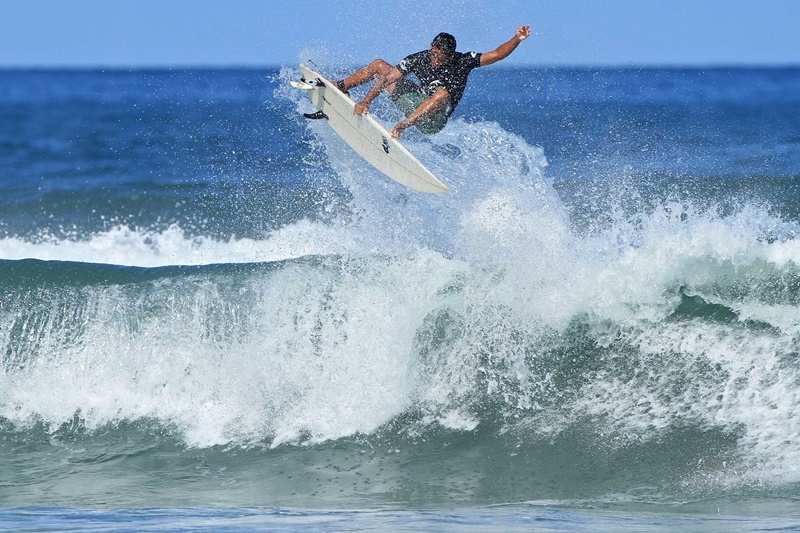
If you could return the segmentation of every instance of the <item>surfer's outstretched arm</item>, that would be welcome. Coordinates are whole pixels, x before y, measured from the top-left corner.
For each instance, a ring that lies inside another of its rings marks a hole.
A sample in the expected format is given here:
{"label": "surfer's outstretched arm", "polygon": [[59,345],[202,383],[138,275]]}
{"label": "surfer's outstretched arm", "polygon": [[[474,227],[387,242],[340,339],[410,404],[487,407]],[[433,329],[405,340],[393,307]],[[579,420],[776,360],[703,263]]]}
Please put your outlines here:
{"label": "surfer's outstretched arm", "polygon": [[480,65],[485,66],[495,63],[509,56],[523,40],[527,39],[531,34],[530,26],[528,24],[517,29],[514,36],[510,40],[503,44],[493,51],[481,54]]}

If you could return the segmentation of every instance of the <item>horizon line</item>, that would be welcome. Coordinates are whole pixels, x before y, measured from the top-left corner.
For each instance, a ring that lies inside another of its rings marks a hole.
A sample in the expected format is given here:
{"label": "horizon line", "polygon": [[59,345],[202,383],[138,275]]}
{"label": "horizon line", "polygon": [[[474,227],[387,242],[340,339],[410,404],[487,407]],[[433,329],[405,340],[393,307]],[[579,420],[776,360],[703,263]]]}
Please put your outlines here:
{"label": "horizon line", "polygon": [[[192,63],[158,64],[0,64],[0,71],[89,71],[108,70],[121,71],[216,70],[247,70],[278,69],[300,65],[299,61],[291,63]],[[796,62],[776,62],[772,63],[754,62],[705,62],[621,63],[511,63],[503,65],[493,65],[493,70],[519,68],[550,69],[640,69],[644,68],[665,69],[787,69],[800,68],[800,61]]]}

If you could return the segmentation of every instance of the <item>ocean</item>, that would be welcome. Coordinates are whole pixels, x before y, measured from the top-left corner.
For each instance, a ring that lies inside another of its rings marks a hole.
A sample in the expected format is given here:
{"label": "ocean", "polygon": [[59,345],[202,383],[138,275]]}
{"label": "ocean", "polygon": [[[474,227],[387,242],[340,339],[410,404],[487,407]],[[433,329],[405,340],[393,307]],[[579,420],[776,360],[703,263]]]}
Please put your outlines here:
{"label": "ocean", "polygon": [[[800,68],[527,68],[498,66],[477,70],[449,126],[432,137],[407,129],[403,143],[452,189],[446,195],[426,195],[401,187],[364,163],[323,122],[302,119],[312,104],[287,82],[300,76],[296,67],[256,69],[0,70],[0,530],[73,531],[727,531],[800,530]],[[380,97],[371,110],[387,126],[400,118],[392,104]],[[348,73],[346,65],[316,65],[333,79]]]}

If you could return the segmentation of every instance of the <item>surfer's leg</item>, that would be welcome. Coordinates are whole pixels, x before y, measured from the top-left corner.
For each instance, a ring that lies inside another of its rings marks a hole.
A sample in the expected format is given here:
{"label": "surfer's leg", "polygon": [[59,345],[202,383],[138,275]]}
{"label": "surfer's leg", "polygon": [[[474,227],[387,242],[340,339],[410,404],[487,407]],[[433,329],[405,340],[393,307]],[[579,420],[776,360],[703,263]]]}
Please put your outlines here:
{"label": "surfer's leg", "polygon": [[365,84],[374,79],[379,79],[387,77],[394,67],[382,59],[377,59],[337,83],[338,88],[346,93],[349,89]]}

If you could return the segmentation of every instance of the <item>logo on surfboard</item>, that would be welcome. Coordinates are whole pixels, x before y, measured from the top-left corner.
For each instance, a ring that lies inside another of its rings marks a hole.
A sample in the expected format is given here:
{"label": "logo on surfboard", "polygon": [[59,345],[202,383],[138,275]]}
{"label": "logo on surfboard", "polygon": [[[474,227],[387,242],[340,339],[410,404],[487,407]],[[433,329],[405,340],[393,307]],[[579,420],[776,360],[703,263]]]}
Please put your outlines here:
{"label": "logo on surfboard", "polygon": [[382,137],[382,146],[385,153],[388,154],[389,152],[389,145],[388,141],[386,137]]}

